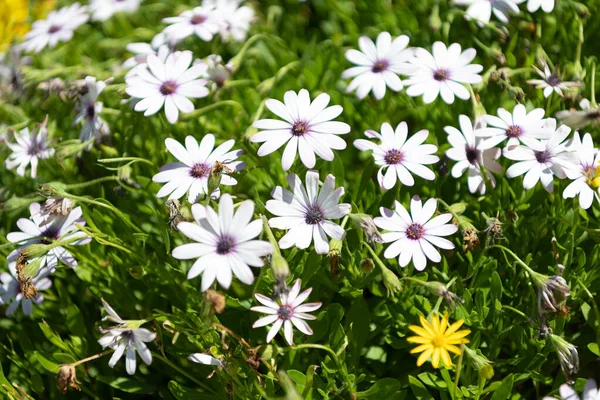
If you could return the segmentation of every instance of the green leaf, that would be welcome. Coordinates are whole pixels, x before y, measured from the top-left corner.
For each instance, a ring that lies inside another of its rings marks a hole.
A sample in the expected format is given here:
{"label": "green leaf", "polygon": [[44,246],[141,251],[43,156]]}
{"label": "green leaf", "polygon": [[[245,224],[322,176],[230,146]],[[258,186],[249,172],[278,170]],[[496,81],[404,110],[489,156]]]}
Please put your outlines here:
{"label": "green leaf", "polygon": [[53,332],[49,325],[44,321],[38,324],[39,325],[44,335],[52,344],[69,353],[72,351],[67,344],[63,342],[59,335]]}
{"label": "green leaf", "polygon": [[34,354],[37,360],[43,368],[50,372],[54,374],[58,373],[60,369],[60,365],[54,362],[49,360],[44,356],[37,351],[35,351]]}
{"label": "green leaf", "polygon": [[381,400],[393,395],[400,389],[400,383],[398,380],[391,378],[383,378],[372,385],[368,390],[361,392],[356,392],[356,398],[365,399]]}
{"label": "green leaf", "polygon": [[155,392],[157,388],[152,384],[140,381],[134,378],[120,377],[115,378],[111,377],[99,376],[98,380],[107,384],[116,389],[129,393],[142,394],[146,394]]}
{"label": "green leaf", "polygon": [[412,376],[409,376],[409,384],[412,392],[417,400],[426,400],[433,399],[433,398],[429,393],[426,388],[421,381],[416,378]]}
{"label": "green leaf", "polygon": [[515,375],[511,374],[504,378],[501,385],[493,394],[490,400],[506,400],[510,398],[512,391],[514,380],[514,376]]}
{"label": "green leaf", "polygon": [[589,350],[597,356],[600,356],[600,351],[599,347],[597,343],[589,343],[587,346]]}
{"label": "green leaf", "polygon": [[495,270],[492,274],[491,281],[491,289],[490,293],[492,300],[500,300],[502,295],[502,286],[501,279],[499,275]]}
{"label": "green leaf", "polygon": [[212,399],[216,400],[221,399],[221,397],[203,392],[198,389],[192,389],[181,385],[175,381],[170,381],[168,384],[168,388],[175,398],[179,400],[208,400]]}

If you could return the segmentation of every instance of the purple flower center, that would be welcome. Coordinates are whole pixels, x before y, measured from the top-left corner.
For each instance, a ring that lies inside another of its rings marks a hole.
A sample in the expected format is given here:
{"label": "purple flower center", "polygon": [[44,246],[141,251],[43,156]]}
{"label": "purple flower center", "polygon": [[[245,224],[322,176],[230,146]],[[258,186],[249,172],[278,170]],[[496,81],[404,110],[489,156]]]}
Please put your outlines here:
{"label": "purple flower center", "polygon": [[511,125],[506,129],[505,134],[508,138],[518,138],[523,134],[523,130],[520,126],[516,125]]}
{"label": "purple flower center", "polygon": [[225,255],[229,253],[233,248],[235,244],[235,242],[233,238],[229,236],[221,236],[217,244],[216,248],[216,252],[220,255]]}
{"label": "purple flower center", "polygon": [[86,109],[86,117],[91,120],[92,119],[95,117],[95,105],[93,104],[89,104]]}
{"label": "purple flower center", "polygon": [[206,17],[202,15],[195,15],[191,18],[190,23],[193,25],[197,25],[201,24],[206,21]]}
{"label": "purple flower center", "polygon": [[474,147],[471,147],[467,146],[465,151],[466,155],[466,157],[469,163],[475,165],[480,155],[480,150]]}
{"label": "purple flower center", "polygon": [[553,74],[547,78],[547,82],[549,86],[555,87],[561,84],[561,80],[557,75]]}
{"label": "purple flower center", "polygon": [[37,141],[37,138],[33,138],[35,139],[31,141],[30,145],[27,150],[28,155],[33,156],[37,155],[41,152],[42,148],[42,144]]}
{"label": "purple flower center", "polygon": [[323,214],[322,210],[316,205],[312,205],[306,212],[305,217],[305,222],[310,225],[314,225],[320,223],[323,219]]}
{"label": "purple flower center", "polygon": [[189,172],[190,176],[194,178],[198,179],[206,177],[210,173],[211,167],[209,164],[203,163],[197,163],[192,166]]}
{"label": "purple flower center", "polygon": [[384,161],[389,165],[394,165],[399,164],[402,162],[403,158],[403,153],[396,149],[392,149],[387,151],[384,157]]}
{"label": "purple flower center", "polygon": [[45,231],[41,233],[40,238],[41,236],[41,242],[44,244],[50,244],[54,241],[58,239],[59,239],[59,231],[56,227],[52,226],[49,226]]}
{"label": "purple flower center", "polygon": [[286,320],[290,320],[293,316],[294,312],[293,308],[289,305],[281,305],[277,313],[280,319]]}
{"label": "purple flower center", "polygon": [[291,130],[292,135],[297,136],[301,136],[305,134],[308,130],[308,123],[305,121],[300,120],[295,122],[294,123]]}
{"label": "purple flower center", "polygon": [[417,223],[412,223],[407,227],[406,232],[407,237],[412,240],[418,240],[423,237],[425,232],[424,228],[421,224]]}
{"label": "purple flower center", "polygon": [[388,69],[389,65],[389,62],[386,60],[378,60],[373,64],[372,68],[372,72],[375,73],[380,73]]}
{"label": "purple flower center", "polygon": [[177,88],[177,83],[174,81],[170,80],[163,83],[162,84],[159,89],[162,95],[169,95],[174,94]]}
{"label": "purple flower center", "polygon": [[450,74],[448,70],[444,69],[439,69],[433,72],[433,78],[437,81],[444,81],[448,79]]}
{"label": "purple flower center", "polygon": [[53,34],[61,30],[63,28],[60,26],[53,25],[48,29],[48,33],[51,34]]}
{"label": "purple flower center", "polygon": [[534,155],[536,159],[539,163],[544,164],[550,161],[552,157],[552,152],[549,150],[545,150],[543,151],[536,151],[535,150]]}

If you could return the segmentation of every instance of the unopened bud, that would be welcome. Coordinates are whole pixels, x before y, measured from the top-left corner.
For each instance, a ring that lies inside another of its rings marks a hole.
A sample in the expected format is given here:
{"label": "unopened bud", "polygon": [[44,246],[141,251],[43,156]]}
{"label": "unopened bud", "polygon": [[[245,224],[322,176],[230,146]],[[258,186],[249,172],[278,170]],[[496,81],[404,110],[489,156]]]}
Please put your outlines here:
{"label": "unopened bud", "polygon": [[494,374],[494,370],[492,366],[490,361],[478,351],[472,350],[468,346],[464,346],[464,352],[467,361],[473,368],[477,370],[479,375],[486,380],[490,380]]}
{"label": "unopened bud", "polygon": [[341,251],[343,243],[342,241],[334,238],[329,242],[329,248],[328,257],[332,275],[335,277],[339,277],[340,273],[340,269],[339,264],[341,255]]}
{"label": "unopened bud", "polygon": [[32,260],[38,258],[47,254],[49,250],[49,246],[44,244],[31,244],[21,251],[21,255],[27,260]]}
{"label": "unopened bud", "polygon": [[450,305],[455,305],[456,302],[463,302],[457,295],[453,293],[447,288],[445,284],[437,281],[433,281],[431,282],[423,282],[423,286],[425,286],[430,292],[436,296],[441,297]]}
{"label": "unopened bud", "polygon": [[360,262],[360,266],[363,271],[367,273],[369,273],[372,271],[373,271],[375,265],[372,259],[368,258],[369,259],[365,259]]}
{"label": "unopened bud", "polygon": [[562,369],[566,377],[568,382],[572,382],[572,376],[578,372],[579,368],[579,362],[578,353],[576,347],[559,336],[551,334],[550,337],[552,343],[558,356]]}
{"label": "unopened bud", "polygon": [[372,216],[365,214],[349,214],[350,219],[356,228],[361,230],[365,233],[367,242],[372,243],[379,243],[383,242],[382,236],[374,222]]}
{"label": "unopened bud", "polygon": [[56,377],[56,384],[60,393],[63,394],[67,393],[69,387],[74,389],[80,391],[81,389],[78,384],[76,373],[76,368],[71,364],[62,365]]}
{"label": "unopened bud", "polygon": [[226,306],[226,300],[225,296],[221,293],[217,291],[212,289],[208,289],[204,294],[206,301],[210,303],[212,312],[219,314],[223,312]]}
{"label": "unopened bud", "polygon": [[589,10],[588,7],[581,3],[577,2],[573,2],[571,3],[580,18],[586,18],[590,16],[591,15]]}
{"label": "unopened bud", "polygon": [[382,270],[382,274],[383,282],[387,290],[387,296],[389,297],[393,295],[402,291],[402,287],[401,283],[399,279],[393,272],[386,268]]}
{"label": "unopened bud", "polygon": [[429,18],[429,23],[430,27],[434,32],[439,31],[442,25],[442,21],[439,15],[439,8],[438,6],[434,6],[431,14]]}

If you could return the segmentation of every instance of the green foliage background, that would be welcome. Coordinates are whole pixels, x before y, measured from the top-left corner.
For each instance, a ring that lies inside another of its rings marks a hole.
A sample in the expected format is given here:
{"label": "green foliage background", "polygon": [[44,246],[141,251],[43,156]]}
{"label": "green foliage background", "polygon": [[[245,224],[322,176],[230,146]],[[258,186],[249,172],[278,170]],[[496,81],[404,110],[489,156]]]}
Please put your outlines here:
{"label": "green foliage background", "polygon": [[[254,287],[234,282],[227,295],[226,312],[208,317],[199,287],[201,279],[185,280],[190,263],[172,259],[169,251],[187,239],[169,229],[167,207],[155,195],[160,187],[150,180],[160,166],[172,161],[163,140],[215,133],[218,143],[233,138],[248,164],[230,191],[238,199],[253,199],[257,214],[267,214],[264,205],[275,185],[286,185],[279,152],[260,159],[248,138],[255,132],[250,123],[270,113],[264,107],[265,98],[281,99],[286,90],[309,89],[312,98],[324,91],[345,110],[339,119],[351,125],[347,150],[337,152],[334,162],[316,161],[322,179],[331,172],[346,189],[345,202],[351,202],[354,210],[378,216],[380,206],[391,207],[395,198],[407,205],[412,195],[465,205],[464,215],[482,232],[490,215],[502,220],[505,239],[501,241],[536,271],[553,276],[562,262],[572,293],[567,303],[572,313],[551,322],[552,330],[578,347],[581,365],[577,388],[589,377],[599,377],[600,312],[595,300],[600,290],[598,203],[586,212],[574,200],[561,198],[566,181],[556,181],[554,194],[548,194],[539,186],[525,192],[519,177],[511,180],[499,176],[497,188],[481,198],[468,193],[466,178],[456,180],[447,174],[453,163],[443,160],[434,166],[438,178],[432,183],[416,178],[416,185],[383,192],[374,180],[376,171],[370,154],[360,154],[351,144],[367,129],[378,129],[382,123],[407,121],[410,133],[427,128],[440,156],[449,148],[443,126],[458,125],[458,114],[475,115],[473,102],[423,104],[420,99],[389,91],[382,101],[345,94],[341,72],[351,65],[344,58],[345,49],[356,48],[359,35],[375,38],[380,31],[411,36],[410,45],[429,49],[436,40],[478,49],[476,61],[484,66],[484,83],[474,88],[480,103],[492,115],[499,106],[511,110],[516,103],[545,108],[549,117],[561,109],[575,107],[580,96],[590,97],[591,67],[596,59],[600,21],[597,1],[589,1],[586,9],[571,0],[561,0],[552,14],[521,12],[504,28],[495,22],[482,29],[463,19],[464,10],[445,0],[393,1],[371,0],[251,1],[258,15],[246,43],[203,42],[194,37],[179,45],[199,58],[216,53],[237,65],[233,80],[207,98],[196,101],[196,111],[170,126],[162,113],[147,118],[119,102],[126,97],[121,62],[129,56],[124,48],[129,42],[149,42],[164,26],[160,19],[178,14],[198,2],[146,0],[134,15],[118,15],[104,23],[89,23],[78,29],[72,41],[41,52],[24,71],[26,86],[24,94],[2,93],[0,122],[15,128],[30,126],[50,115],[49,129],[59,157],[42,163],[37,180],[20,177],[0,165],[0,242],[16,227],[16,219],[28,216],[28,203],[43,200],[37,190],[45,183],[98,203],[80,200],[88,226],[102,239],[118,246],[97,243],[71,249],[81,265],[75,270],[58,268],[44,302],[29,319],[18,311],[13,318],[0,317],[0,383],[18,385],[36,399],[60,397],[54,381],[58,366],[99,353],[100,297],[105,298],[124,319],[154,319],[147,326],[157,332],[153,364],[147,367],[138,361],[138,373],[129,377],[122,362],[112,370],[106,356],[77,369],[83,392],[70,392],[66,398],[85,398],[246,399],[296,397],[271,370],[287,372],[298,394],[306,398],[380,399],[477,398],[478,372],[463,364],[458,390],[454,390],[455,371],[416,366],[416,357],[409,354],[408,327],[437,306],[454,320],[464,318],[473,350],[477,349],[494,363],[495,376],[486,383],[481,399],[532,399],[550,393],[565,381],[551,343],[539,338],[535,290],[524,270],[496,249],[484,249],[486,234],[481,232],[482,248],[465,253],[460,233],[452,238],[457,250],[445,253],[442,262],[417,275],[412,266],[400,270],[395,259],[384,261],[397,275],[444,282],[457,278],[451,289],[465,300],[455,310],[419,287],[405,282],[403,291],[388,298],[378,270],[366,273],[358,265],[368,256],[362,233],[351,228],[343,245],[340,276],[332,274],[327,257],[308,251],[284,251],[294,277],[314,289],[310,300],[324,302],[309,338],[296,334],[296,343],[324,345],[337,355],[323,349],[286,348],[280,337],[264,348],[266,330],[250,328],[258,316],[250,311],[253,292],[272,294],[272,271],[266,266]],[[79,127],[72,127],[74,103],[36,89],[39,83],[57,77],[70,82],[87,75],[115,79],[100,97],[105,106],[104,116],[113,131],[112,142],[83,153],[76,150]],[[585,85],[580,94],[563,100],[553,95],[549,101],[524,81],[534,75],[529,68],[542,55],[566,73],[567,80],[581,79]],[[207,350],[225,359],[228,365],[207,380],[213,368],[190,363],[186,355]],[[256,349],[265,361],[256,370],[246,361],[251,355],[238,340],[215,329],[211,322],[219,322]],[[99,159],[136,156],[147,162],[100,163]],[[501,69],[510,77],[510,83],[489,72]],[[297,160],[291,171],[303,176],[306,170]],[[600,140],[599,128],[589,129],[597,144]],[[557,238],[558,259],[553,254],[551,238]],[[13,248],[5,245],[0,252],[5,257]],[[189,205],[182,202],[183,214],[189,217]],[[0,158],[5,159],[9,149],[2,148]],[[7,269],[3,256],[0,269]]]}

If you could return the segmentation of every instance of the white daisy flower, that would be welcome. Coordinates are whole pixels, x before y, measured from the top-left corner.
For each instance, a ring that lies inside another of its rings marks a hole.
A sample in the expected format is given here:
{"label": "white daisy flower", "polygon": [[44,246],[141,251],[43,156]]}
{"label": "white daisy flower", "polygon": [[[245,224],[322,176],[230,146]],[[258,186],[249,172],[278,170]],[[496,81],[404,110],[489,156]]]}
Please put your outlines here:
{"label": "white daisy flower", "polygon": [[205,65],[205,70],[201,77],[206,79],[211,82],[211,90],[215,90],[223,86],[227,80],[229,80],[233,74],[234,66],[232,62],[224,63],[221,56],[212,54],[208,56],[205,60],[198,60],[194,63]]}
{"label": "white daisy flower", "polygon": [[571,87],[581,87],[582,85],[576,82],[565,82],[556,74],[551,72],[546,62],[540,59],[543,71],[538,68],[534,65],[532,66],[534,69],[542,79],[535,79],[527,80],[527,83],[533,85],[538,89],[543,89],[544,98],[548,98],[555,91],[559,96],[564,97],[563,90],[567,90]]}
{"label": "white daisy flower", "polygon": [[193,362],[201,364],[215,366],[224,367],[225,363],[218,359],[209,355],[210,354],[198,353],[193,353],[188,356],[188,359]]}
{"label": "white daisy flower", "polygon": [[595,147],[591,135],[587,132],[581,140],[578,132],[575,132],[575,136],[571,146],[577,156],[578,161],[574,168],[569,168],[565,170],[567,177],[574,181],[565,188],[563,194],[563,198],[573,198],[578,195],[580,205],[583,209],[587,209],[592,205],[594,198],[599,201],[598,187],[600,187],[600,153]]}
{"label": "white daisy flower", "polygon": [[372,151],[375,163],[380,166],[377,177],[381,187],[388,190],[395,186],[397,179],[405,186],[414,186],[413,174],[427,180],[435,180],[435,173],[424,165],[439,162],[439,157],[432,155],[438,150],[435,145],[422,143],[428,138],[428,130],[422,130],[413,135],[407,140],[408,130],[406,122],[401,122],[394,131],[389,123],[382,123],[380,134],[372,130],[365,131],[365,137],[372,139],[379,139],[379,145],[369,140],[360,139],[354,140],[354,146],[362,151]]}
{"label": "white daisy flower", "polygon": [[[70,243],[69,246],[78,246],[90,243],[92,238],[81,232],[75,224],[84,226],[86,222],[82,215],[82,207],[77,207],[66,213],[46,213],[42,211],[42,205],[38,203],[30,203],[30,218],[21,218],[16,222],[20,231],[8,233],[7,238],[9,242],[18,244],[22,246],[12,252],[6,257],[12,269],[21,251],[31,244],[48,244],[58,241],[63,241],[80,237],[80,239]],[[46,268],[51,272],[55,271],[59,261],[71,268],[76,268],[78,265],[77,261],[69,251],[61,246],[51,248],[43,258],[40,265],[41,269]]]}
{"label": "white daisy flower", "polygon": [[484,68],[478,64],[470,64],[476,55],[476,49],[470,48],[461,52],[461,46],[457,43],[452,44],[448,47],[440,41],[433,43],[432,54],[421,48],[416,49],[415,56],[410,62],[415,65],[415,69],[403,83],[409,86],[406,92],[410,97],[423,96],[423,101],[427,104],[432,103],[440,94],[445,103],[453,104],[455,96],[463,100],[470,99],[470,91],[462,84],[475,84],[481,82],[482,78],[479,74]]}
{"label": "white daisy flower", "polygon": [[32,25],[32,29],[24,36],[24,41],[21,46],[25,51],[39,53],[43,48],[47,46],[51,48],[56,46],[60,41],[65,42],[71,40],[74,32],[78,27],[88,21],[89,17],[87,13],[87,8],[76,2],[71,5],[60,9],[56,11],[51,11],[44,20],[35,21]]}
{"label": "white daisy flower", "polygon": [[527,10],[530,12],[534,12],[541,8],[544,12],[549,13],[554,9],[555,4],[555,0],[528,0],[527,6]]}
{"label": "white daisy flower", "polygon": [[77,124],[81,121],[85,121],[80,132],[80,140],[85,143],[93,137],[97,139],[110,134],[110,129],[106,123],[99,115],[102,111],[103,106],[103,102],[97,102],[97,98],[107,85],[104,81],[97,81],[95,77],[87,76],[85,80],[87,92],[81,96],[76,106],[77,115],[73,124]]}
{"label": "white daisy flower", "polygon": [[110,18],[115,14],[120,12],[131,13],[138,9],[142,0],[91,0],[89,5],[92,21],[104,21]]}
{"label": "white daisy flower", "polygon": [[251,24],[255,17],[254,11],[252,7],[245,5],[241,5],[244,0],[205,0],[204,3],[207,4],[213,3],[215,8],[215,13],[217,17],[221,22],[221,26],[219,32],[224,41],[228,41],[232,40],[238,42],[245,41]]}
{"label": "white daisy flower", "polygon": [[250,222],[254,212],[254,205],[251,200],[242,201],[234,215],[233,200],[229,194],[225,194],[220,198],[218,214],[211,207],[198,204],[192,205],[192,213],[196,222],[182,222],[177,225],[178,230],[187,237],[197,242],[182,245],[175,248],[172,253],[174,258],[184,260],[198,258],[186,275],[188,279],[192,279],[202,273],[201,292],[206,291],[216,279],[223,288],[229,289],[234,274],[241,282],[250,285],[255,280],[252,271],[248,266],[261,267],[265,264],[261,258],[272,253],[273,247],[268,241],[254,240],[262,231],[262,221],[258,219]]}
{"label": "white daisy flower", "polygon": [[[199,145],[195,138],[188,135],[185,140],[185,147],[177,141],[171,138],[165,139],[165,144],[170,153],[180,161],[163,166],[160,172],[153,177],[154,182],[166,183],[157,194],[159,198],[169,195],[169,200],[181,198],[184,194],[188,193],[188,202],[195,203],[201,195],[209,193],[208,183],[213,169],[218,162],[224,171],[220,176],[219,184],[230,186],[237,184],[237,180],[227,174],[238,171],[245,167],[246,163],[235,160],[244,152],[240,150],[231,150],[235,143],[234,139],[226,141],[215,149],[215,137],[211,134],[206,134]],[[210,194],[212,198],[218,198],[220,194],[218,185]]]}
{"label": "white daisy flower", "polygon": [[0,274],[0,305],[6,305],[10,304],[5,311],[5,315],[9,317],[15,312],[20,304],[24,314],[28,316],[32,314],[34,304],[41,304],[44,300],[43,296],[38,292],[49,289],[52,285],[51,281],[48,277],[49,271],[45,270],[38,273],[31,281],[37,290],[33,298],[26,298],[22,291],[22,287],[17,278],[16,264],[9,264],[9,269],[10,273],[4,273]]}
{"label": "white daisy flower", "polygon": [[25,176],[25,171],[27,166],[31,165],[31,178],[36,178],[37,174],[37,168],[39,160],[48,159],[54,154],[55,150],[51,148],[48,139],[48,131],[46,127],[47,120],[40,125],[35,127],[31,133],[27,127],[23,129],[18,133],[15,132],[14,137],[17,143],[6,142],[6,146],[13,151],[5,161],[6,168],[11,169],[16,167],[16,173],[20,176]]}
{"label": "white daisy flower", "polygon": [[487,115],[482,118],[492,127],[487,129],[478,131],[476,135],[487,138],[482,145],[482,149],[488,149],[496,146],[507,139],[506,148],[511,148],[520,144],[527,138],[542,139],[547,139],[551,131],[546,125],[549,120],[544,118],[544,111],[541,107],[528,112],[523,104],[517,104],[514,108],[512,114],[503,108],[498,108],[497,112],[498,117]]}
{"label": "white daisy flower", "polygon": [[384,251],[384,257],[388,259],[398,257],[398,262],[401,267],[405,267],[411,260],[416,270],[421,271],[425,269],[428,259],[436,263],[441,262],[441,255],[434,247],[438,247],[447,250],[454,249],[454,244],[448,240],[441,237],[454,234],[459,228],[453,224],[446,224],[453,218],[450,213],[439,215],[433,218],[437,207],[437,199],[429,199],[423,206],[419,196],[414,196],[411,201],[411,214],[397,201],[395,201],[395,211],[383,207],[379,208],[382,216],[374,219],[375,224],[380,228],[389,231],[382,234],[383,243],[394,242]]}
{"label": "white daisy flower", "polygon": [[192,10],[188,10],[176,17],[163,18],[163,22],[170,24],[163,32],[169,36],[167,37],[180,41],[194,34],[204,41],[211,41],[216,33],[220,31],[224,23],[216,11],[214,3],[208,2],[204,2],[202,6],[196,7]]}
{"label": "white daisy flower", "polygon": [[256,293],[255,297],[262,306],[252,306],[250,310],[270,315],[258,319],[253,325],[253,329],[271,324],[273,324],[269,330],[266,339],[267,344],[271,341],[283,326],[285,339],[291,347],[293,344],[293,328],[294,326],[303,333],[307,335],[312,335],[313,331],[304,320],[315,320],[318,318],[308,313],[320,309],[322,302],[303,304],[312,291],[312,287],[300,293],[301,284],[301,280],[298,278],[289,293],[281,295],[279,303],[261,294]]}
{"label": "white daisy flower", "polygon": [[498,148],[482,149],[483,139],[477,136],[478,131],[485,128],[474,128],[469,118],[465,115],[459,115],[460,131],[452,126],[446,126],[444,129],[448,135],[448,141],[453,147],[446,151],[446,155],[451,159],[457,162],[452,169],[451,173],[454,178],[460,178],[468,169],[468,185],[470,193],[478,192],[483,196],[486,191],[486,180],[489,180],[492,188],[495,188],[496,182],[494,175],[489,172],[500,173],[504,170],[496,160],[501,156],[501,150]]}
{"label": "white daisy flower", "polygon": [[600,122],[600,106],[597,104],[592,105],[588,99],[582,99],[579,104],[581,111],[571,110],[565,110],[557,112],[556,115],[561,121],[563,123],[573,129],[580,129],[585,127],[591,123],[593,127],[597,126]]}
{"label": "white daisy flower", "polygon": [[269,225],[274,228],[281,229],[288,229],[288,231],[279,241],[280,248],[285,249],[295,246],[300,249],[307,249],[314,238],[315,251],[319,254],[325,254],[329,252],[329,243],[327,236],[340,240],[344,239],[345,231],[341,226],[330,221],[332,219],[338,219],[343,217],[351,211],[351,205],[346,203],[338,204],[341,197],[344,193],[344,187],[335,188],[335,177],[330,174],[326,177],[323,186],[319,192],[319,172],[309,170],[306,174],[306,190],[297,174],[289,174],[287,179],[291,192],[279,186],[272,191],[273,200],[266,201],[266,209],[277,217],[269,219]]}
{"label": "white daisy flower", "polygon": [[466,11],[465,19],[470,20],[475,20],[477,24],[481,27],[489,23],[492,13],[496,16],[497,19],[504,23],[509,23],[509,14],[519,14],[519,9],[518,5],[527,0],[454,0],[454,3],[458,5],[467,5],[469,6]]}
{"label": "white daisy flower", "polygon": [[[591,378],[587,380],[582,393],[582,397],[579,396],[572,386],[566,384],[562,384],[559,389],[560,399],[565,400],[600,400],[600,388],[597,387],[597,382]],[[557,398],[548,396],[544,396],[543,400],[558,400]]]}
{"label": "white daisy flower", "polygon": [[358,66],[343,71],[342,79],[353,78],[345,92],[357,91],[357,97],[362,100],[371,90],[378,101],[383,98],[387,87],[397,92],[403,89],[403,83],[397,74],[407,74],[415,69],[408,61],[414,56],[414,49],[408,48],[409,38],[405,35],[399,36],[392,41],[391,35],[387,32],[383,32],[378,35],[375,45],[370,38],[362,35],[359,39],[360,51],[353,49],[347,50],[345,54],[347,60]]}
{"label": "white daisy flower", "polygon": [[523,187],[528,190],[535,186],[539,180],[547,192],[553,192],[553,187],[554,175],[560,179],[566,178],[566,169],[574,169],[576,162],[574,153],[569,151],[566,140],[570,133],[571,129],[567,126],[563,125],[556,129],[556,120],[550,119],[548,126],[552,133],[548,140],[540,140],[527,137],[522,139],[525,145],[521,145],[511,149],[507,148],[504,151],[504,157],[518,162],[507,169],[506,176],[511,178],[525,174],[523,182]]}
{"label": "white daisy flower", "polygon": [[197,79],[203,72],[205,68],[201,65],[190,66],[193,58],[191,50],[169,54],[163,63],[155,54],[148,54],[147,59],[147,68],[138,70],[136,75],[126,79],[127,86],[126,93],[135,98],[140,99],[135,106],[135,111],[144,111],[144,116],[153,115],[164,106],[167,119],[172,125],[179,119],[179,112],[188,113],[194,110],[194,104],[187,98],[199,98],[206,97],[210,92],[205,86],[207,80]]}
{"label": "white daisy flower", "polygon": [[110,348],[115,351],[109,361],[109,367],[113,368],[125,353],[126,355],[126,370],[129,375],[135,374],[137,361],[136,360],[136,350],[142,360],[147,365],[151,365],[152,361],[152,354],[145,343],[154,341],[156,334],[144,328],[139,327],[144,321],[130,321],[122,320],[118,314],[102,299],[102,304],[108,315],[102,319],[117,323],[117,325],[107,328],[100,328],[100,331],[105,335],[97,341],[104,348]]}
{"label": "white daisy flower", "polygon": [[345,123],[332,120],[339,116],[344,109],[337,105],[327,107],[331,97],[323,92],[311,102],[308,90],[302,89],[297,94],[293,91],[286,92],[284,96],[284,103],[274,99],[268,99],[265,104],[269,110],[286,121],[270,119],[262,119],[254,122],[253,126],[262,130],[252,136],[251,141],[255,143],[263,143],[258,151],[258,156],[265,156],[275,151],[287,143],[282,158],[282,166],[284,171],[289,170],[295,160],[297,152],[302,162],[307,168],[313,168],[316,162],[315,153],[321,158],[327,161],[332,161],[334,157],[332,149],[341,150],[346,148],[346,141],[335,135],[350,133],[350,126]]}

